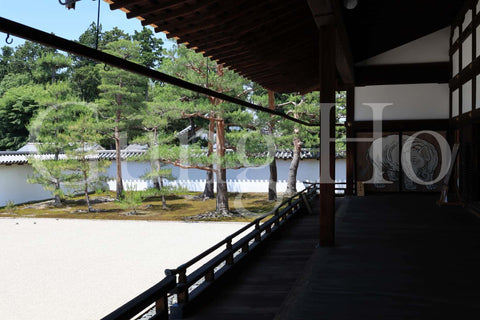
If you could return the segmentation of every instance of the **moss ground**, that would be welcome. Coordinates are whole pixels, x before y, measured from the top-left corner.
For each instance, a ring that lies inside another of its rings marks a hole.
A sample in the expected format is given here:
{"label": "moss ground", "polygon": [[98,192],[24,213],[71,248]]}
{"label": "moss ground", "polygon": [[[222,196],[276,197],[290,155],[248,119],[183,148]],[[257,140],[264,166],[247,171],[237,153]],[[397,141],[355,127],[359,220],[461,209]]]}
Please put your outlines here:
{"label": "moss ground", "polygon": [[[75,197],[68,199],[62,207],[56,207],[50,202],[20,205],[15,208],[14,212],[5,208],[0,208],[0,217],[24,217],[47,218],[125,220],[167,220],[171,221],[186,220],[193,216],[215,210],[215,199],[206,200],[194,199],[200,193],[185,193],[185,194],[166,197],[168,209],[162,209],[162,202],[160,197],[147,198],[137,210],[137,214],[133,215],[129,215],[130,210],[124,209],[115,201],[94,203],[92,207],[100,212],[86,213],[87,208],[82,197]],[[276,203],[267,200],[267,194],[261,193],[251,193],[237,194],[233,193],[229,195],[230,210],[235,210],[242,213],[242,216],[236,215],[230,218],[209,219],[209,220],[234,221],[250,221],[274,208]],[[114,199],[114,193],[109,193],[98,195],[92,195],[91,199],[107,198]]]}

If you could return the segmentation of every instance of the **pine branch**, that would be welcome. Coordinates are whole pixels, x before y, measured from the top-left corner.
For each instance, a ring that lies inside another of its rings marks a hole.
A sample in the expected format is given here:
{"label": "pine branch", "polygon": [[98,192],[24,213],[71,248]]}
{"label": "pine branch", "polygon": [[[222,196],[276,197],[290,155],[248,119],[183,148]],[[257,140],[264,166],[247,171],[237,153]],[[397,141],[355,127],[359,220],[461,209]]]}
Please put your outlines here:
{"label": "pine branch", "polygon": [[216,170],[212,168],[203,166],[193,165],[184,165],[182,164],[178,161],[173,161],[165,159],[161,159],[159,160],[165,163],[170,164],[171,164],[180,168],[185,169],[197,169],[207,171],[215,172]]}
{"label": "pine branch", "polygon": [[211,117],[204,115],[201,114],[197,112],[198,113],[187,114],[183,111],[182,110],[181,114],[183,118],[191,118],[196,116],[202,118],[207,119],[205,120],[216,121],[223,121],[223,119],[220,119]]}

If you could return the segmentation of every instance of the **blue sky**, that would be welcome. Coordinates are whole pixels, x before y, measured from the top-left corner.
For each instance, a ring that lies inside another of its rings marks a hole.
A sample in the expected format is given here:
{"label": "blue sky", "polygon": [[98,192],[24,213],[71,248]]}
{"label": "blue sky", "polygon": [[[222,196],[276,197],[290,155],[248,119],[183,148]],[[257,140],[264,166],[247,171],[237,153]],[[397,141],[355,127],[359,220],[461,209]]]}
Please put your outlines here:
{"label": "blue sky", "polygon": [[[49,33],[53,32],[56,35],[71,40],[76,40],[89,26],[92,22],[96,22],[97,16],[98,1],[101,1],[101,13],[100,22],[104,30],[109,30],[116,26],[132,35],[135,30],[141,30],[142,27],[140,21],[136,19],[127,19],[125,13],[119,10],[111,11],[107,3],[100,0],[84,0],[77,2],[75,10],[69,10],[59,4],[58,0],[0,0],[0,16],[4,18],[12,20]],[[14,41],[10,46],[16,46],[21,44],[25,41],[19,38],[13,37]],[[0,47],[6,45],[5,40],[6,35],[0,32]],[[162,33],[157,33],[165,42],[167,37]],[[167,44],[168,48],[172,44]]]}

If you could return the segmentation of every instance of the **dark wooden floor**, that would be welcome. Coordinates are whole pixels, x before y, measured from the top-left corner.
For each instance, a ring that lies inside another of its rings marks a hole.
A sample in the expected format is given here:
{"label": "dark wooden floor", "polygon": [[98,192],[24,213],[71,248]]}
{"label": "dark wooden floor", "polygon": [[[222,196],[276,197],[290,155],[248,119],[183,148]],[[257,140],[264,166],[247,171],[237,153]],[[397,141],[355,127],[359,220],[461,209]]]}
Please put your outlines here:
{"label": "dark wooden floor", "polygon": [[267,246],[218,292],[207,299],[191,319],[333,319],[480,319],[480,227],[478,220],[460,208],[438,208],[435,204],[436,197],[430,195],[408,194],[396,194],[344,199],[337,207],[337,245],[333,248],[314,248],[317,242],[318,215],[307,216],[298,220]]}
{"label": "dark wooden floor", "polygon": [[303,275],[289,295],[278,314],[276,319],[448,319],[480,319],[480,227],[477,219],[458,208],[439,208],[434,204],[435,197],[422,195],[402,194],[347,199],[337,214],[337,246],[331,249],[319,248],[313,255]]}
{"label": "dark wooden floor", "polygon": [[319,222],[318,213],[313,215],[303,214],[286,224],[280,234],[269,240],[264,247],[259,248],[254,257],[244,265],[238,273],[223,286],[221,290],[214,292],[202,303],[202,307],[195,310],[194,315],[186,318],[191,319],[219,319],[223,320],[248,319],[252,320],[273,319],[295,282],[301,275],[318,242]]}

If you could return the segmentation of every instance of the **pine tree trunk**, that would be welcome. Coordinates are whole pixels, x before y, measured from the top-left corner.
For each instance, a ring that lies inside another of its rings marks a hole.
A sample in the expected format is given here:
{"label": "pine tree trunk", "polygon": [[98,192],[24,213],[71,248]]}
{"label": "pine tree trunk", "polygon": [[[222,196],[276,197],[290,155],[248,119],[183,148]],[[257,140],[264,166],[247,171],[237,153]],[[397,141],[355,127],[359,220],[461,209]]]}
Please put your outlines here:
{"label": "pine tree trunk", "polygon": [[216,212],[222,215],[229,215],[228,192],[226,178],[226,170],[225,168],[221,168],[217,173],[217,193],[216,208]]}
{"label": "pine tree trunk", "polygon": [[302,146],[302,142],[298,138],[294,138],[294,149],[293,156],[289,169],[286,194],[289,195],[295,194],[297,192],[296,185],[297,177],[298,165],[299,167],[300,154]]}
{"label": "pine tree trunk", "polygon": [[[60,189],[60,182],[57,180],[55,183],[55,189],[54,204],[57,208],[58,207],[62,206],[62,200],[59,194],[58,193]],[[55,162],[57,162],[59,159],[59,151],[56,150],[54,157]]]}
{"label": "pine tree trunk", "polygon": [[[166,202],[165,196],[162,192],[161,200],[162,198],[162,208],[164,209],[168,209]],[[163,189],[163,177],[159,177],[158,179],[160,182],[160,188]]]}
{"label": "pine tree trunk", "polygon": [[216,167],[217,179],[217,191],[216,212],[222,215],[229,215],[228,194],[226,176],[226,169],[222,162],[224,158],[225,154],[225,124],[223,118],[222,120],[219,115],[217,122],[216,139],[217,153],[217,163]]}
{"label": "pine tree trunk", "polygon": [[273,154],[273,159],[269,166],[270,172],[269,184],[268,193],[268,200],[273,201],[277,200],[277,193],[276,189],[277,181],[277,171],[276,160]]}
{"label": "pine tree trunk", "polygon": [[[215,195],[214,192],[214,185],[213,168],[213,164],[211,164],[208,166],[211,170],[206,172],[206,182],[203,194],[202,193],[202,197],[205,201],[205,199],[213,199]],[[213,145],[215,126],[215,121],[211,120],[210,120],[209,124],[208,141],[208,151],[207,156],[210,156],[213,152]],[[211,117],[214,114],[210,114]]]}
{"label": "pine tree trunk", "polygon": [[[161,182],[160,178],[156,177],[153,180],[153,185],[154,189],[161,190]],[[159,159],[155,159],[152,164],[152,170],[157,171],[159,171],[161,167]]]}
{"label": "pine tree trunk", "polygon": [[[58,207],[62,206],[62,201],[60,195],[56,194],[54,197],[54,204],[57,208]],[[55,189],[58,190],[60,189],[60,186],[57,182],[55,185]]]}
{"label": "pine tree trunk", "polygon": [[[272,157],[272,161],[269,166],[270,176],[269,180],[268,195],[268,200],[273,201],[277,200],[277,192],[276,188],[277,182],[277,171],[275,155],[276,150],[270,151],[269,149],[269,157]],[[271,110],[275,110],[275,101],[274,92],[268,89],[268,93],[269,109]],[[274,128],[274,124],[272,120],[272,115],[270,115],[270,121],[268,125],[268,129],[269,135],[273,136]]]}
{"label": "pine tree trunk", "polygon": [[86,203],[88,210],[88,212],[92,212],[94,211],[91,205],[88,192],[88,178],[86,173],[85,171],[83,172],[84,178],[84,192]]}
{"label": "pine tree trunk", "polygon": [[214,180],[213,165],[209,165],[208,167],[211,168],[212,171],[207,171],[206,174],[206,182],[203,194],[202,193],[202,198],[205,199],[213,199],[215,195],[214,192]]}
{"label": "pine tree trunk", "polygon": [[[151,165],[152,171],[159,171],[161,168],[160,160],[157,158],[151,162]],[[153,133],[153,143],[154,147],[157,147],[158,145],[158,134],[157,129],[155,126]],[[154,189],[161,190],[159,181],[158,177],[155,177],[153,180],[153,185]],[[148,94],[148,89],[147,92]]]}
{"label": "pine tree trunk", "polygon": [[[115,127],[115,139],[116,161],[116,199],[121,201],[124,197],[123,192],[124,190],[122,178],[121,158],[121,154],[120,149],[121,149],[120,140],[120,131],[117,123],[117,125]],[[119,110],[118,109],[116,113],[116,117],[115,121],[116,123],[120,122],[121,111]]]}

